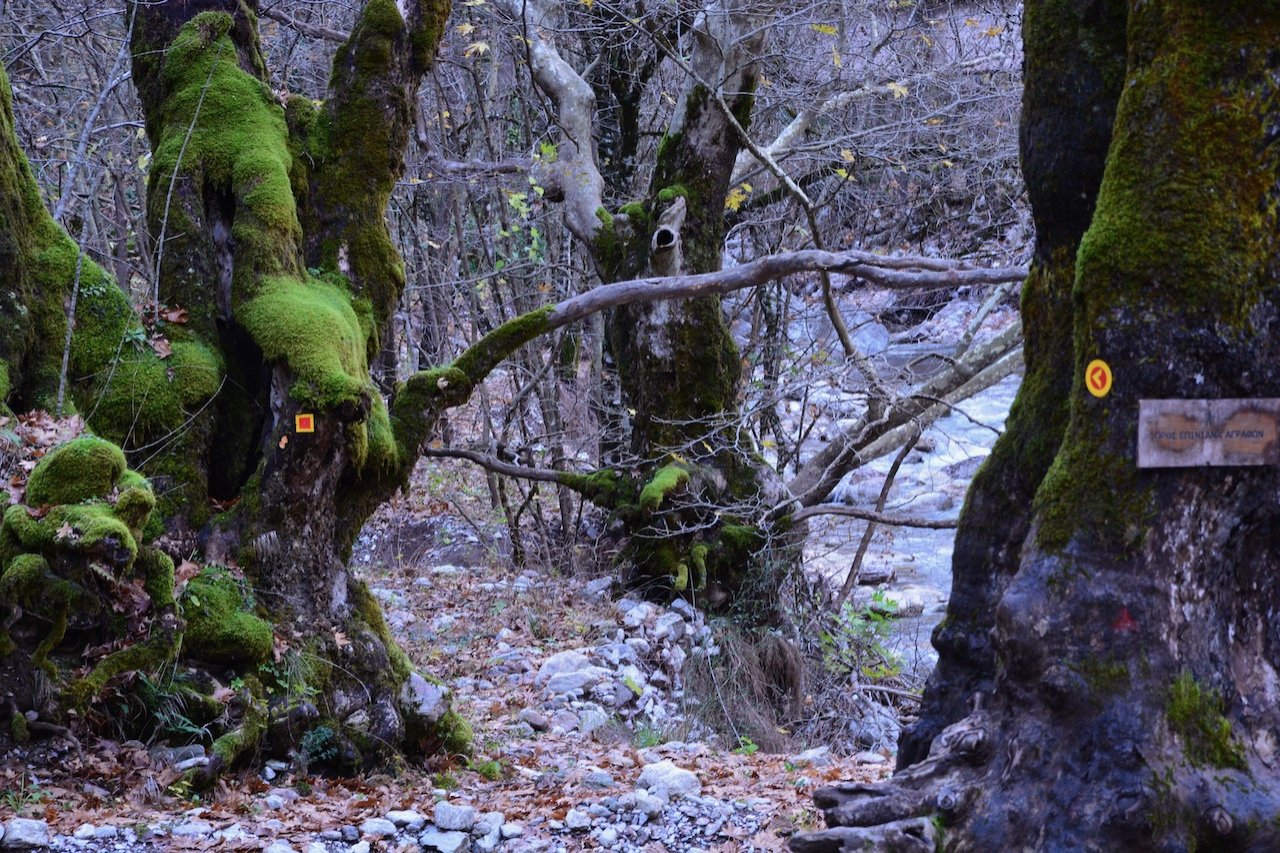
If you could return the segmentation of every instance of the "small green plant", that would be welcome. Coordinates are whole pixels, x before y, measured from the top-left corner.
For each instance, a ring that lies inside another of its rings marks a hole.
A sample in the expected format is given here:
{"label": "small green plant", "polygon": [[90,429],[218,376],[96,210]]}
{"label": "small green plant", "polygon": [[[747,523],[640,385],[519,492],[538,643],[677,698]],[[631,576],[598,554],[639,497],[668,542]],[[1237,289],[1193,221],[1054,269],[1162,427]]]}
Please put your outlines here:
{"label": "small green plant", "polygon": [[16,787],[5,790],[0,796],[0,804],[7,810],[16,815],[20,814],[26,809],[40,805],[46,800],[46,794],[35,781],[29,783],[25,775],[20,778]]}
{"label": "small green plant", "polygon": [[753,755],[759,750],[759,746],[751,738],[744,736],[739,736],[739,746],[732,751],[736,754],[747,756]]}
{"label": "small green plant", "polygon": [[433,786],[440,789],[449,790],[457,789],[460,785],[460,781],[455,773],[449,769],[435,774],[433,777]]}
{"label": "small green plant", "polygon": [[902,669],[902,661],[899,655],[886,647],[883,643],[888,637],[892,614],[897,610],[897,603],[878,590],[866,606],[858,608],[847,602],[828,630],[819,635],[825,665],[830,671],[842,674],[853,674],[871,681],[883,680],[899,675]]}
{"label": "small green plant", "polygon": [[306,732],[300,740],[300,749],[306,766],[331,760],[337,756],[338,752],[337,738],[335,732],[330,726],[322,724],[314,727]]}
{"label": "small green plant", "polygon": [[484,778],[490,781],[497,781],[503,777],[504,773],[502,765],[499,761],[491,759],[479,761],[474,761],[468,758],[467,763],[467,768],[472,771],[477,773]]}
{"label": "small green plant", "polygon": [[635,730],[633,737],[633,743],[638,748],[649,748],[657,746],[665,742],[667,738],[662,730],[656,727],[649,725],[645,725]]}

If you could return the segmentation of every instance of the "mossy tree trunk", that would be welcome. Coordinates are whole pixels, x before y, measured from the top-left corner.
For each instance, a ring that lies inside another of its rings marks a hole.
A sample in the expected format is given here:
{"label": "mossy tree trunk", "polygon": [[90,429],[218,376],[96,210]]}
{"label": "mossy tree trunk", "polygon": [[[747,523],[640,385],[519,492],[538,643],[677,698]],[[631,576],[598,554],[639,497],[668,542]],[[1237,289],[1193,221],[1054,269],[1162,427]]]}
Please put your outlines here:
{"label": "mossy tree trunk", "polygon": [[[390,636],[374,599],[345,569],[354,539],[368,515],[405,482],[440,410],[467,397],[474,383],[455,367],[414,376],[387,405],[368,374],[405,282],[402,265],[387,232],[384,213],[412,123],[415,91],[442,34],[449,3],[368,0],[334,62],[328,99],[316,103],[294,96],[282,104],[268,87],[253,4],[234,0],[175,1],[134,7],[134,73],[154,154],[148,194],[149,223],[161,248],[148,334],[125,298],[49,219],[13,134],[10,95],[5,81],[0,140],[0,229],[17,275],[6,281],[2,310],[19,321],[0,338],[3,397],[14,409],[53,408],[70,293],[80,295],[68,374],[74,401],[96,433],[121,445],[151,481],[145,511],[121,511],[126,479],[85,494],[118,518],[116,574],[162,575],[141,543],[152,539],[173,554],[192,554],[206,567],[175,604],[171,563],[167,585],[149,584],[154,613],[182,613],[181,653],[225,683],[238,675],[246,685],[214,750],[213,772],[272,735],[282,751],[311,729],[324,728],[325,756],[352,762],[376,753],[466,748],[467,727],[449,708],[447,691],[417,673]],[[0,532],[0,600],[21,618],[58,618],[33,611],[26,577],[74,574],[64,538],[80,544],[78,564],[99,560],[105,527],[78,523],[48,547],[17,506]],[[114,674],[153,667],[177,651],[173,625],[165,623],[167,646],[99,624],[106,638],[134,649],[146,641],[158,654],[107,657],[85,679],[71,679],[72,663],[45,666],[69,703],[91,704]],[[313,432],[298,428],[297,415],[310,416]],[[36,663],[50,657],[47,639]]]}
{"label": "mossy tree trunk", "polygon": [[[855,849],[866,841],[883,849],[1064,850],[1272,850],[1280,846],[1276,681],[1280,644],[1272,615],[1280,605],[1275,509],[1280,473],[1270,467],[1137,469],[1137,412],[1139,399],[1280,397],[1277,194],[1280,190],[1280,80],[1274,47],[1280,34],[1280,7],[1273,3],[1163,1],[1129,5],[1125,72],[1095,210],[1075,258],[1070,386],[1054,370],[1051,383],[1067,390],[1068,425],[1044,397],[1046,378],[1032,372],[1011,425],[1031,448],[1020,463],[1002,449],[970,497],[966,523],[976,526],[996,489],[1033,479],[1048,454],[1054,459],[1036,487],[1029,523],[989,524],[980,545],[996,548],[976,573],[964,548],[954,629],[940,632],[941,674],[932,681],[921,735],[942,726],[926,757],[882,786],[837,785],[816,795],[832,829],[793,838],[795,851]],[[1040,1],[1027,4],[1027,108],[1024,139],[1038,222],[1061,247],[1069,244],[1075,213],[1054,225],[1045,202],[1062,210],[1090,192],[1098,132],[1084,112],[1077,129],[1057,131],[1039,111],[1064,102],[1106,110],[1120,10],[1104,5]],[[1116,379],[1110,395],[1096,399],[1083,388],[1084,367],[1095,357],[1109,362]],[[941,688],[975,699],[966,717],[937,695]],[[1027,326],[1065,325],[1062,314],[1027,313]],[[991,614],[984,619],[971,609],[981,602]],[[1015,563],[1001,551],[1021,550]]]}
{"label": "mossy tree trunk", "polygon": [[[643,585],[662,594],[675,590],[703,606],[740,614],[748,624],[775,621],[780,566],[792,544],[788,536],[764,523],[764,515],[784,500],[785,486],[740,430],[741,357],[726,322],[719,296],[639,304],[616,309],[609,321],[610,342],[628,412],[630,449],[646,474],[637,508],[628,518],[632,557]],[[740,130],[749,124],[757,78],[756,61],[769,31],[757,15],[742,7],[708,4],[693,27],[684,90],[669,128],[658,147],[657,163],[645,198],[628,205],[595,236],[597,255],[606,279],[713,272],[721,268],[725,229],[725,202],[735,161],[744,144]]]}
{"label": "mossy tree trunk", "polygon": [[1036,244],[1031,273],[1022,290],[1021,308],[1024,327],[1024,378],[1004,432],[974,480],[958,524],[952,566],[952,586],[947,615],[932,639],[941,656],[930,678],[918,720],[905,731],[899,746],[899,768],[922,760],[936,734],[968,714],[974,694],[991,692],[997,666],[990,637],[995,607],[1017,568],[1031,519],[1034,494],[1056,454],[1066,426],[1073,372],[1071,315],[1076,252],[1091,219],[1105,161],[1125,68],[1126,0],[1107,0],[1092,3],[1040,2],[1027,5],[1023,20],[1023,37],[1031,60],[1026,64],[1020,137],[1022,166],[1036,226]]}

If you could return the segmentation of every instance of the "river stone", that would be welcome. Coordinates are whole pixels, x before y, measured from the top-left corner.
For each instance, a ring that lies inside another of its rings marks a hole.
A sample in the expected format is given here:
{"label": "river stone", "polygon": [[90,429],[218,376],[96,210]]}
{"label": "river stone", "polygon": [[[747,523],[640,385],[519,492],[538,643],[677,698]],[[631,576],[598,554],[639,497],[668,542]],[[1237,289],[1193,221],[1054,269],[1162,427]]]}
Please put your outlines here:
{"label": "river stone", "polygon": [[430,682],[416,672],[412,672],[401,688],[399,698],[402,705],[411,709],[429,725],[439,721],[448,709],[448,690],[443,686]]}
{"label": "river stone", "polygon": [[419,813],[413,810],[393,810],[386,813],[386,818],[391,821],[398,827],[406,827],[415,832],[423,828],[426,823],[426,818]]}
{"label": "river stone", "polygon": [[171,830],[171,834],[176,837],[195,837],[212,834],[213,829],[212,825],[206,822],[195,820],[182,823],[176,826]]}
{"label": "river stone", "polygon": [[264,853],[298,853],[289,843],[282,840],[276,840],[264,849]]}
{"label": "river stone", "polygon": [[535,681],[540,685],[545,685],[553,678],[557,676],[576,672],[591,667],[590,658],[581,650],[574,649],[557,653],[545,659],[539,669]]}
{"label": "river stone", "polygon": [[440,853],[460,853],[465,850],[470,838],[465,832],[457,831],[451,831],[443,832],[432,830],[422,834],[418,839],[419,843],[424,850],[433,851]]}
{"label": "river stone", "polygon": [[436,803],[434,814],[434,822],[439,829],[446,830],[456,830],[469,832],[475,824],[478,815],[475,808],[468,806],[455,806],[446,802]]}
{"label": "river stone", "polygon": [[819,746],[794,755],[788,759],[791,764],[797,767],[811,766],[816,767],[825,767],[831,765],[830,750],[829,746]]}
{"label": "river stone", "polygon": [[48,825],[45,821],[20,818],[12,818],[3,828],[3,833],[0,837],[0,846],[7,850],[21,850],[42,848],[49,845],[49,834]]}
{"label": "river stone", "polygon": [[701,791],[701,784],[696,774],[674,765],[669,759],[644,766],[636,784],[637,788],[643,788],[658,796],[668,799],[685,796],[697,796]]}
{"label": "river stone", "polygon": [[376,818],[369,818],[362,822],[359,827],[361,834],[379,837],[391,837],[397,834],[397,827],[393,822],[387,819],[374,817]]}

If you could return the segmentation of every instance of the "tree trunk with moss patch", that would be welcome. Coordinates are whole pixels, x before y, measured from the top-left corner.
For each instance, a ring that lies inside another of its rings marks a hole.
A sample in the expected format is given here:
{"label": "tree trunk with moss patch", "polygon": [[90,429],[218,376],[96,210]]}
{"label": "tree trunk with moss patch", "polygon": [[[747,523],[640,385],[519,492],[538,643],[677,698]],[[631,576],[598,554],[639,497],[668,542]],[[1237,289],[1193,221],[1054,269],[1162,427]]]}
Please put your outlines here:
{"label": "tree trunk with moss patch", "polygon": [[[837,785],[815,796],[832,829],[793,838],[794,851],[836,851],[855,836],[880,838],[887,849],[1272,850],[1280,846],[1276,681],[1280,644],[1272,615],[1280,604],[1275,507],[1280,474],[1268,467],[1139,470],[1135,465],[1139,399],[1280,397],[1277,183],[1280,178],[1280,83],[1274,46],[1280,36],[1280,7],[1240,1],[1214,5],[1168,0],[1129,7],[1127,66],[1095,210],[1076,257],[1072,309],[1073,349],[1066,432],[1036,492],[1016,569],[996,551],[983,585],[958,574],[965,593],[954,609],[986,601],[990,617],[958,612],[956,635],[940,634],[943,663],[926,702],[926,726],[948,725],[932,738],[929,757],[901,770],[884,786]],[[1037,139],[1038,110],[1056,102],[1035,86],[1107,80],[1115,10],[1040,0],[1027,8],[1028,142]],[[1066,135],[1048,134],[1049,152],[1029,148],[1029,180],[1048,183],[1053,197],[1032,195],[1043,228],[1044,203],[1089,192],[1089,144],[1071,148]],[[1038,380],[1021,394],[1019,417],[1010,423],[1028,441],[1057,443],[1058,422]],[[1116,379],[1110,395],[1096,399],[1083,388],[1084,366],[1096,357],[1109,362]],[[965,516],[981,513],[1006,478],[998,467],[976,484]],[[974,710],[962,719],[935,694],[942,687],[974,696]],[[991,528],[984,544],[1017,548],[1016,524]],[[964,634],[989,629],[991,653]],[[1063,319],[1030,312],[1026,324],[1051,325]],[[1053,153],[1075,168],[1046,168],[1045,153]],[[1007,457],[995,456],[991,465],[1019,470]]]}
{"label": "tree trunk with moss patch", "polygon": [[[701,606],[741,615],[747,624],[775,622],[780,563],[791,560],[791,538],[764,522],[765,514],[785,499],[785,486],[738,427],[741,360],[718,296],[641,304],[616,309],[610,319],[610,339],[630,420],[630,448],[645,473],[637,511],[627,517],[632,553],[642,586],[682,594]],[[748,9],[709,4],[694,25],[686,85],[672,124],[658,147],[658,161],[645,200],[626,206],[596,237],[597,254],[607,278],[711,272],[720,269],[724,244],[724,212],[730,177],[743,140],[715,99],[720,98],[744,128],[749,122],[756,83],[755,63],[768,29]]]}
{"label": "tree trunk with moss patch", "polygon": [[[368,374],[404,285],[403,267],[387,233],[384,214],[413,119],[414,92],[433,55],[448,13],[448,2],[369,0],[336,58],[327,101],[278,100],[268,87],[253,4],[231,0],[173,1],[134,8],[134,73],[154,154],[148,194],[149,223],[161,248],[154,314],[138,319],[124,297],[48,218],[14,137],[7,83],[0,140],[2,233],[18,273],[7,285],[2,309],[24,321],[0,340],[5,401],[16,410],[50,407],[65,326],[63,301],[74,288],[80,291],[70,369],[74,400],[96,433],[121,445],[154,486],[113,481],[90,495],[115,547],[114,575],[147,581],[151,615],[132,631],[98,624],[98,639],[124,645],[124,651],[98,662],[86,678],[72,678],[73,656],[55,654],[61,636],[35,650],[65,702],[92,716],[117,674],[153,670],[175,655],[225,684],[243,682],[214,748],[210,774],[263,744],[283,752],[311,732],[322,732],[327,759],[347,765],[390,752],[467,749],[470,731],[449,708],[448,691],[419,674],[390,636],[376,600],[346,569],[354,539],[367,516],[405,482],[440,409],[467,396],[472,383],[454,369],[415,375],[387,405]],[[103,537],[60,498],[44,518],[13,507],[0,534],[0,596],[20,637],[31,619],[60,620],[32,605],[31,577],[80,585],[85,568],[100,563]],[[203,567],[174,604],[172,563],[154,564],[151,542],[175,555],[193,554]],[[40,531],[52,518],[68,522],[46,547]],[[16,672],[34,658],[21,647],[8,660]],[[135,490],[143,508],[126,514],[121,506]],[[146,579],[165,573],[169,586]]]}

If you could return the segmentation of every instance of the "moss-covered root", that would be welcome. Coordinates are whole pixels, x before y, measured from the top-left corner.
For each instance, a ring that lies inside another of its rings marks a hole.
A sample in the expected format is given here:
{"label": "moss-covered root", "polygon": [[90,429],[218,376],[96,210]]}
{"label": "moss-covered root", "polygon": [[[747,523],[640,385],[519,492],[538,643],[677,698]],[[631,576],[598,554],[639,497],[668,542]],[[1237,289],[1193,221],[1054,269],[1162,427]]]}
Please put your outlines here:
{"label": "moss-covered root", "polygon": [[231,768],[241,759],[256,750],[267,730],[269,715],[265,692],[257,678],[251,676],[244,679],[245,685],[232,701],[229,713],[232,719],[237,721],[231,729],[213,742],[209,764],[192,775],[191,780],[202,788],[211,787],[223,771]]}
{"label": "moss-covered root", "polygon": [[88,675],[70,685],[64,693],[64,697],[74,707],[83,708],[98,695],[110,680],[121,674],[133,672],[153,672],[176,659],[180,640],[176,619],[170,614],[164,614],[161,619],[162,625],[153,629],[151,636],[147,641],[112,653],[98,663]]}

